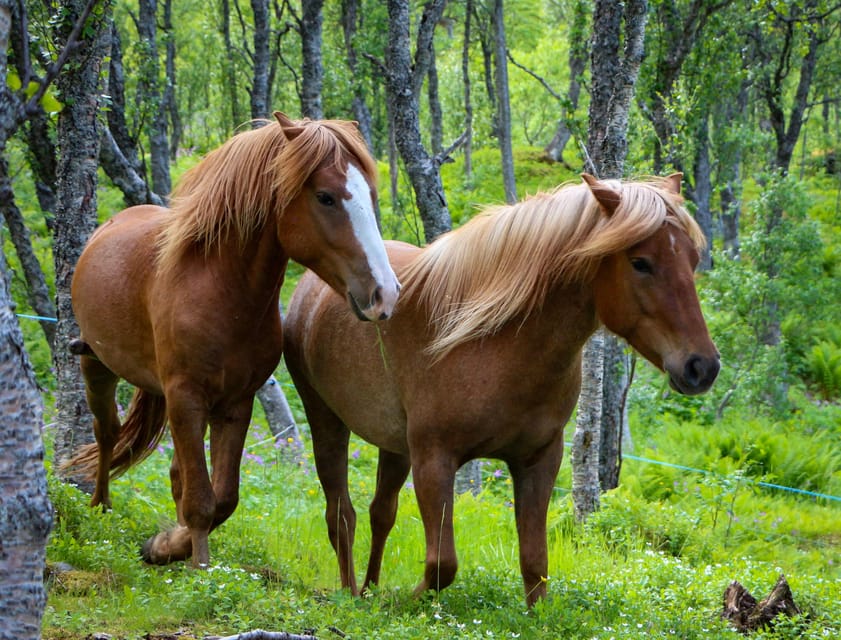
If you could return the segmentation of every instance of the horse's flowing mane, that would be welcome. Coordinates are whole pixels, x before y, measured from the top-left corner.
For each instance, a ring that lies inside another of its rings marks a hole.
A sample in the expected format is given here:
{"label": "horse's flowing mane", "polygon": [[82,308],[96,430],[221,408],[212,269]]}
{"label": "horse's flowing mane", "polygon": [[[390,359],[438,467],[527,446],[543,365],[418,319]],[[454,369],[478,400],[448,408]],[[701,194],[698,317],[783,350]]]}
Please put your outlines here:
{"label": "horse's flowing mane", "polygon": [[457,345],[495,333],[515,317],[524,318],[541,306],[549,290],[557,284],[583,282],[593,277],[602,258],[635,245],[651,235],[666,222],[684,230],[699,248],[704,247],[705,239],[701,229],[682,205],[683,197],[666,189],[662,180],[623,183],[608,180],[603,183],[622,194],[620,204],[611,217],[605,214],[585,184],[563,185],[554,191],[535,195],[516,204],[490,207],[463,226],[442,236],[425,248],[400,276],[405,286],[401,297],[416,298],[428,311],[436,336],[427,351],[438,360]]}
{"label": "horse's flowing mane", "polygon": [[355,124],[347,121],[331,120],[304,120],[291,122],[292,126],[282,127],[278,121],[265,121],[264,126],[237,134],[207,156],[184,175],[174,190],[171,200],[172,215],[167,218],[159,238],[158,265],[161,270],[173,267],[187,247],[197,245],[209,252],[232,234],[242,245],[267,222],[269,216],[281,217],[287,205],[298,193],[312,173],[325,161],[331,161],[340,170],[344,170],[343,154],[352,156],[372,183],[376,184],[377,168]]}

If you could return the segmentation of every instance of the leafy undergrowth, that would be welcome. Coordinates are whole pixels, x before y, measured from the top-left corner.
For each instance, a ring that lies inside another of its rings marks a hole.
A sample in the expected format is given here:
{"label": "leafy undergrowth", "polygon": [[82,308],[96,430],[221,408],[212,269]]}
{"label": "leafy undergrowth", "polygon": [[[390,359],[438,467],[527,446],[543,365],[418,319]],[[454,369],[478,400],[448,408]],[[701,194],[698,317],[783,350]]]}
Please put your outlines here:
{"label": "leafy undergrowth", "polygon": [[[180,562],[164,567],[145,566],[137,553],[144,540],[174,519],[167,477],[170,445],[113,483],[114,511],[105,513],[87,508],[87,496],[50,478],[50,490],[57,516],[48,551],[48,599],[42,636],[48,640],[79,640],[101,631],[118,638],[199,638],[263,629],[331,638],[683,638],[738,637],[719,617],[724,589],[735,579],[760,598],[768,592],[781,572],[785,574],[803,614],[756,635],[765,638],[826,638],[841,635],[841,541],[838,536],[839,507],[793,497],[761,494],[742,485],[681,476],[651,479],[631,468],[622,488],[605,496],[602,508],[584,527],[574,525],[568,490],[568,467],[561,475],[549,515],[550,570],[547,599],[527,612],[520,578],[511,491],[504,467],[490,463],[485,466],[485,489],[480,496],[462,495],[456,505],[456,539],[461,568],[454,584],[440,593],[414,598],[411,592],[422,571],[423,531],[410,485],[402,491],[398,521],[388,543],[381,586],[359,599],[339,589],[338,570],[323,520],[323,499],[310,458],[292,464],[256,424],[244,459],[242,499],[236,514],[211,536],[211,569],[199,572]],[[365,514],[375,478],[375,451],[363,443],[352,441],[351,489],[359,515],[356,547],[357,575],[363,575],[370,535]],[[661,496],[644,496],[661,482],[671,483]]]}

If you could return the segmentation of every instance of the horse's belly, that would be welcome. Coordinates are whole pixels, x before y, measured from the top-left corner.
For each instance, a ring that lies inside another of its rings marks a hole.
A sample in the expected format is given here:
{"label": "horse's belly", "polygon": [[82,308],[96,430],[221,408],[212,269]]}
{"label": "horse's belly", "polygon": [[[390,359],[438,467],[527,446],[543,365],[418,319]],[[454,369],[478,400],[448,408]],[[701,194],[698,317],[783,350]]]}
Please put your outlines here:
{"label": "horse's belly", "polygon": [[151,325],[145,303],[145,290],[153,260],[152,252],[158,227],[157,221],[159,209],[152,207],[137,207],[117,215],[95,232],[77,263],[72,282],[72,304],[82,337],[104,364],[116,374],[137,386],[153,392],[160,392],[160,383],[155,372],[155,351],[151,333]]}

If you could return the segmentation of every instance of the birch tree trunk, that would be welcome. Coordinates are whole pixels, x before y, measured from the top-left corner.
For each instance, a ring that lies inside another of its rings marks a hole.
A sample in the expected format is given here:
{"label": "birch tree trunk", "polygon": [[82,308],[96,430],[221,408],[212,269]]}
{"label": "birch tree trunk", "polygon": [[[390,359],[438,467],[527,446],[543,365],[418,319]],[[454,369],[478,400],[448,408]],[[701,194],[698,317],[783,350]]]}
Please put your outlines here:
{"label": "birch tree trunk", "polygon": [[[12,308],[12,302],[6,279],[7,270],[4,256],[0,250],[0,540],[2,544],[0,565],[0,640],[36,640],[40,637],[41,621],[46,600],[43,578],[46,543],[52,524],[52,509],[47,492],[41,431],[43,427],[41,399],[25,349],[22,335]],[[4,31],[9,19],[9,6],[0,0],[0,32]],[[5,57],[4,35],[0,33],[0,56]],[[0,63],[0,78],[5,82],[5,63]]]}
{"label": "birch tree trunk", "polygon": [[[80,334],[71,306],[70,287],[73,271],[84,244],[95,226],[97,218],[97,173],[100,135],[97,129],[97,116],[102,89],[101,76],[102,63],[109,50],[108,19],[111,5],[103,2],[88,20],[85,37],[71,53],[66,67],[56,82],[64,107],[58,117],[58,134],[59,160],[57,169],[58,191],[54,246],[57,317],[55,359],[56,383],[56,411],[55,458],[60,464],[81,445],[93,441],[92,422],[86,402],[78,359],[69,352],[68,344]],[[60,49],[67,37],[69,29],[86,4],[83,0],[67,0],[62,6],[68,19],[60,26],[56,38]],[[92,489],[89,483],[81,483],[82,489]]]}
{"label": "birch tree trunk", "polygon": [[[630,106],[642,58],[647,10],[647,0],[629,0],[623,3],[616,0],[597,0],[593,20],[593,34],[591,54],[591,73],[592,81],[588,138],[588,170],[601,178],[621,178],[627,150],[626,136]],[[617,478],[621,460],[621,442],[605,442],[614,457],[601,453],[604,415],[609,412],[611,423],[621,427],[608,432],[611,438],[621,438],[625,392],[622,381],[629,378],[617,373],[623,348],[616,337],[600,329],[588,343],[583,352],[582,389],[579,399],[573,455],[574,497],[577,518],[582,521],[599,506],[598,493],[593,498],[593,488],[599,486],[599,458],[603,459],[601,467],[614,469]],[[620,47],[624,41],[624,48],[620,56]]]}
{"label": "birch tree trunk", "polygon": [[251,4],[254,22],[253,50],[253,65],[252,84],[250,92],[251,115],[252,119],[267,118],[270,114],[269,72],[270,68],[270,25],[269,0],[251,0]]}
{"label": "birch tree trunk", "polygon": [[[46,541],[52,525],[52,512],[47,493],[41,430],[43,426],[41,399],[25,349],[22,335],[15,316],[7,279],[7,268],[4,254],[0,246],[0,549],[0,640],[35,640],[40,638],[41,621],[46,599],[43,581]],[[5,151],[7,141],[24,119],[20,97],[12,93],[7,83],[9,41],[13,10],[26,11],[24,6],[15,7],[11,0],[0,0],[0,160],[6,168]],[[4,203],[13,193],[5,171],[0,184],[0,194]]]}
{"label": "birch tree trunk", "polygon": [[303,452],[303,444],[298,427],[282,389],[274,376],[270,376],[268,380],[258,390],[256,395],[262,407],[270,429],[276,441],[282,443],[285,451],[291,452],[291,458],[298,460]]}
{"label": "birch tree trunk", "polygon": [[572,491],[575,517],[577,521],[582,522],[592,513],[598,509],[600,504],[599,459],[601,432],[600,426],[602,401],[602,387],[604,371],[603,355],[604,351],[604,329],[599,329],[585,345],[582,356],[582,381],[575,430],[573,437],[571,458],[572,470]]}
{"label": "birch tree trunk", "polygon": [[508,60],[503,8],[503,0],[495,0],[492,18],[494,33],[494,57],[495,63],[494,72],[495,80],[497,116],[497,132],[501,154],[502,174],[506,202],[513,205],[517,200],[517,195],[511,135],[511,116],[507,64]]}

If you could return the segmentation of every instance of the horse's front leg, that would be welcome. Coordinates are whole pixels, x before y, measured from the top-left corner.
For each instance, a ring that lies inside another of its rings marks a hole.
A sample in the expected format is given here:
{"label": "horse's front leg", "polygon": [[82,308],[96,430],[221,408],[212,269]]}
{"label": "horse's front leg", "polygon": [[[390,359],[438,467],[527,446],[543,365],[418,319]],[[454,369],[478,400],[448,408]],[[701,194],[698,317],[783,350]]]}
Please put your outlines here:
{"label": "horse's front leg", "polygon": [[317,473],[325,495],[326,506],[325,515],[329,538],[337,557],[342,587],[350,590],[353,595],[360,594],[357,585],[353,555],[356,521],[356,514],[351,501],[348,488],[348,447],[350,432],[342,422],[317,396],[311,389],[302,384],[299,391],[306,407],[312,438],[314,457]]}
{"label": "horse's front leg", "polygon": [[215,510],[211,530],[222,524],[235,510],[238,504],[239,495],[241,458],[253,408],[253,395],[246,399],[217,412],[211,416],[210,448],[212,471],[212,485],[215,498]]}
{"label": "horse's front leg", "polygon": [[405,456],[389,452],[381,449],[379,453],[376,490],[369,509],[371,528],[371,547],[368,566],[363,587],[364,592],[370,585],[379,583],[383,555],[387,538],[394,525],[398,506],[399,492],[407,477],[411,467],[409,459]]}
{"label": "horse's front leg", "polygon": [[438,450],[422,449],[423,443],[410,443],[413,479],[417,499],[424,527],[426,544],[426,553],[424,577],[414,590],[414,594],[418,595],[429,589],[440,590],[450,585],[454,580],[457,570],[457,558],[454,541],[453,522],[454,481],[458,463],[451,453]]}
{"label": "horse's front leg", "polygon": [[559,437],[556,442],[544,448],[538,457],[530,457],[527,464],[520,461],[509,461],[509,468],[513,479],[515,514],[519,543],[520,566],[523,579],[527,605],[531,607],[537,600],[545,597],[547,592],[546,585],[548,574],[548,558],[546,532],[547,512],[563,451],[563,438]]}
{"label": "horse's front leg", "polygon": [[216,509],[216,502],[205,459],[204,436],[208,417],[205,399],[199,390],[192,389],[192,385],[172,383],[165,389],[170,426],[175,452],[175,475],[180,478],[180,505],[176,504],[180,525],[151,537],[143,547],[142,555],[146,561],[155,564],[164,564],[192,556],[193,567],[206,567],[209,563],[209,551],[208,536],[213,525]]}

